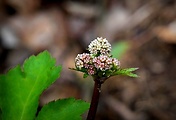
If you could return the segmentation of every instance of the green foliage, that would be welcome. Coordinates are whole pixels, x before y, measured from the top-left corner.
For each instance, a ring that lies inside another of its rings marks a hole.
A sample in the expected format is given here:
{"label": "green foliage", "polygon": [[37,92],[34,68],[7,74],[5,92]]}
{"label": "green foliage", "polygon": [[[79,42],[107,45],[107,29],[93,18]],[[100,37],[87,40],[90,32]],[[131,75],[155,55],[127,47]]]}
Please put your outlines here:
{"label": "green foliage", "polygon": [[[112,51],[111,52],[112,56],[119,59],[126,51],[129,47],[129,46],[128,42],[122,41],[120,42],[119,42],[113,45],[112,47]],[[119,69],[114,73],[111,74],[112,76],[117,75],[122,75],[132,77],[138,77],[138,75],[134,73],[131,73],[137,70],[139,68],[127,68],[125,69]]]}
{"label": "green foliage", "polygon": [[121,58],[121,57],[126,51],[129,47],[129,44],[127,42],[123,41],[116,43],[112,46],[112,50],[111,53],[114,58],[119,58],[117,59]]}
{"label": "green foliage", "polygon": [[[33,120],[37,111],[39,97],[43,91],[53,83],[60,76],[61,66],[57,66],[55,65],[56,61],[47,51],[45,51],[36,56],[32,56],[24,62],[23,66],[21,68],[19,65],[8,71],[7,74],[1,75],[0,76],[0,118],[2,117],[3,120]],[[63,109],[59,109],[62,111],[56,111],[61,113],[60,114],[61,116],[66,113],[61,110]],[[57,104],[61,104],[58,102],[54,103]],[[46,105],[50,107],[50,104]]]}
{"label": "green foliage", "polygon": [[[36,120],[57,120],[55,119],[64,120],[80,120],[82,119],[80,115],[84,113],[84,111],[88,109],[89,108],[89,104],[85,102],[80,100],[75,100],[74,98],[70,98],[68,99],[64,99],[57,101],[51,102],[43,107],[41,111],[40,111],[38,116]],[[63,112],[60,112],[61,111]]]}
{"label": "green foliage", "polygon": [[85,73],[83,74],[83,78],[87,78],[89,75]]}
{"label": "green foliage", "polygon": [[8,71],[9,72],[5,75],[1,75],[0,77],[1,91],[2,103],[1,107],[2,111],[2,118],[5,120],[30,120],[34,119],[36,111],[37,111],[39,97],[41,93],[59,77],[61,69],[61,66],[55,66],[55,59],[53,59],[47,51],[46,51],[36,56],[32,56],[24,62],[23,68],[19,66],[19,65],[12,69]]}
{"label": "green foliage", "polygon": [[114,73],[113,72],[112,76],[117,75],[122,75],[132,77],[138,77],[138,75],[134,73],[131,73],[137,70],[139,68],[127,68],[125,69],[120,69]]}

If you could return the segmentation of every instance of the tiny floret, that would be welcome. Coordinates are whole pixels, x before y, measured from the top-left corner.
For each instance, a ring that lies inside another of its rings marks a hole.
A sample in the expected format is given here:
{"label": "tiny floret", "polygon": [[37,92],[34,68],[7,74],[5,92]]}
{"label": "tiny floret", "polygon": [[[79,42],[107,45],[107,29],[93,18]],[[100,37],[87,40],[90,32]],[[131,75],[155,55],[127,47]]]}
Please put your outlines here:
{"label": "tiny floret", "polygon": [[113,57],[112,62],[112,63],[115,65],[113,66],[120,67],[120,61],[118,59],[114,58]]}

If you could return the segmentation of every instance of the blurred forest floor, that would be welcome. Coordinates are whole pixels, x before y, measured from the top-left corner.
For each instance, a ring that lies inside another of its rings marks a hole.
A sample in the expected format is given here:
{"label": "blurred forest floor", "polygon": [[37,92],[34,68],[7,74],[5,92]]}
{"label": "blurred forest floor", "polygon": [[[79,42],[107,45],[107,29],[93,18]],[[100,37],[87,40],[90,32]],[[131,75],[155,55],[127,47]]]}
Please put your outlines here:
{"label": "blurred forest floor", "polygon": [[[37,54],[44,50],[48,50],[56,59],[58,64],[62,64],[63,68],[61,78],[43,93],[40,100],[40,106],[41,106],[52,100],[70,97],[74,97],[79,99],[83,99],[90,102],[93,84],[91,77],[84,79],[82,78],[82,74],[69,70],[68,67],[74,67],[74,59],[78,53],[85,52],[88,44],[98,36],[107,38],[112,45],[114,45],[121,41],[128,43],[128,49],[124,51],[120,58],[122,68],[129,67],[139,67],[137,73],[140,77],[135,79],[121,76],[111,78],[103,84],[101,96],[97,114],[96,120],[176,120],[176,45],[176,0],[83,0],[9,0],[0,0],[0,73],[4,73],[9,69],[18,64],[22,64],[26,58],[33,54]],[[120,51],[115,51],[117,55]]]}

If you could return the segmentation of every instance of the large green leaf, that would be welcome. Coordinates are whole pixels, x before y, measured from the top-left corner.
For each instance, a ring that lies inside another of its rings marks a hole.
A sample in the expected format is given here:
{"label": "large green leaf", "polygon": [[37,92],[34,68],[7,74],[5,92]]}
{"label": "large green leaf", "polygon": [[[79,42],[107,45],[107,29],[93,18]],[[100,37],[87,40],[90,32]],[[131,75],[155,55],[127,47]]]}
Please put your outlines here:
{"label": "large green leaf", "polygon": [[39,97],[41,93],[59,77],[61,69],[61,66],[55,66],[56,61],[51,56],[47,51],[45,51],[36,56],[32,56],[24,62],[23,68],[19,66],[19,65],[12,69],[8,71],[8,73],[0,76],[0,96],[1,98],[0,103],[0,107],[2,111],[2,116],[3,120],[32,120],[36,117],[35,116],[37,110]]}
{"label": "large green leaf", "polygon": [[80,120],[82,119],[81,116],[89,107],[89,103],[87,103],[81,100],[76,100],[73,98],[68,98],[70,99],[65,99],[59,100],[52,102],[51,102],[43,107],[41,111],[39,113],[37,118],[35,119],[38,120]]}

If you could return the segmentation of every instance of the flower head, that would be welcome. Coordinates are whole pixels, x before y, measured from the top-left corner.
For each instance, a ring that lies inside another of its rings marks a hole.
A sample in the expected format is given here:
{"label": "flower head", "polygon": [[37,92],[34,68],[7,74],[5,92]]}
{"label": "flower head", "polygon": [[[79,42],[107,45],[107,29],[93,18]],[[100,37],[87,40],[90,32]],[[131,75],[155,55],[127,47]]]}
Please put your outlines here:
{"label": "flower head", "polygon": [[98,38],[92,41],[88,47],[90,54],[88,53],[78,54],[76,58],[75,59],[75,65],[76,69],[85,73],[89,75],[95,76],[97,75],[103,77],[101,76],[107,77],[105,76],[110,76],[109,73],[110,73],[115,70],[115,71],[119,69],[120,67],[120,62],[116,59],[111,57],[110,53],[111,49],[111,45],[110,44],[106,39],[107,38],[99,38],[98,36]]}
{"label": "flower head", "polygon": [[90,52],[90,53],[95,55],[100,54],[105,55],[109,55],[111,50],[111,44],[105,39],[107,38],[98,37],[90,43],[88,47],[88,49]]}
{"label": "flower head", "polygon": [[86,53],[82,53],[84,54],[78,54],[76,58],[75,59],[75,64],[76,68],[80,69],[81,70],[83,68],[88,68],[90,63],[91,63],[92,59],[90,54]]}
{"label": "flower head", "polygon": [[99,56],[94,58],[93,61],[95,68],[100,69],[102,71],[104,71],[112,68],[112,59],[105,55],[101,55]]}
{"label": "flower head", "polygon": [[75,65],[76,69],[75,70],[83,72],[85,76],[90,75],[96,77],[102,78],[107,78],[114,75],[118,75],[121,74],[130,76],[135,77],[138,75],[131,73],[131,72],[136,70],[136,68],[124,69],[120,69],[120,62],[118,59],[114,58],[113,59],[111,53],[110,55],[111,49],[111,45],[106,39],[106,38],[99,37],[92,41],[88,47],[89,53],[78,54],[76,58],[75,59]]}

